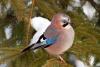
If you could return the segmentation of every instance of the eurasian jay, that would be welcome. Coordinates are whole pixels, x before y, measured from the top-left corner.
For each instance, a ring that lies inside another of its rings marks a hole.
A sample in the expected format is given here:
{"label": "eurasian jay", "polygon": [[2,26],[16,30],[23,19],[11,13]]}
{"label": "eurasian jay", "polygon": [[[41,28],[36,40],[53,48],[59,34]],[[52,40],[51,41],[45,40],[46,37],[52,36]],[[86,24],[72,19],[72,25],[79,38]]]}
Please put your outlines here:
{"label": "eurasian jay", "polygon": [[48,27],[44,33],[41,38],[44,38],[45,40],[41,42],[33,44],[27,47],[23,50],[21,51],[24,52],[32,47],[33,50],[39,48],[39,47],[43,47],[48,53],[54,56],[56,56],[60,58],[60,60],[62,60],[63,62],[63,60],[60,55],[62,54],[70,48],[71,48],[72,45],[74,40],[74,34],[75,34],[73,29],[71,25],[70,24],[71,22],[69,16],[66,15],[61,13],[57,13],[59,14],[54,15],[50,25]]}

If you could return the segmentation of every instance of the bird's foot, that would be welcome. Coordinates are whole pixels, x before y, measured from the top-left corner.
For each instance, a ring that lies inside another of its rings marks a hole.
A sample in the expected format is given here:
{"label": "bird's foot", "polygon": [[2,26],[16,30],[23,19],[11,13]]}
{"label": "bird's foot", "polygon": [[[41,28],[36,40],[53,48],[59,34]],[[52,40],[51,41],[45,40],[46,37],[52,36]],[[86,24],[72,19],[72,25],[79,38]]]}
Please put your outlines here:
{"label": "bird's foot", "polygon": [[66,61],[60,56],[58,56],[58,57],[61,62],[62,63],[66,63]]}

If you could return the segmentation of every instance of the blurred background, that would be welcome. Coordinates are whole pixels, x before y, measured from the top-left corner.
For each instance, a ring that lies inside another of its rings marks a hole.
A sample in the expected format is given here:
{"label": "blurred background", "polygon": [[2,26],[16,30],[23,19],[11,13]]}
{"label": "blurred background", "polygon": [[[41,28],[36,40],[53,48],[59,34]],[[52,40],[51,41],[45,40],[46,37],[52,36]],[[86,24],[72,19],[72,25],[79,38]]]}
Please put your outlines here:
{"label": "blurred background", "polygon": [[[0,0],[0,67],[75,67],[73,66],[78,67],[76,64],[77,60],[81,62],[88,67],[100,67],[100,0]],[[66,61],[66,63],[61,63],[58,59],[53,57],[49,55],[42,49],[40,49],[34,53],[30,50],[27,52],[21,55],[18,55],[18,54],[23,48],[29,44],[30,40],[34,34],[35,32],[35,31],[30,25],[30,19],[36,16],[41,16],[51,20],[54,14],[61,12],[62,12],[70,16],[72,21],[74,25],[73,27],[75,30],[75,38],[74,43],[71,49],[70,49],[63,55],[62,55],[63,57]],[[75,60],[72,60],[73,59]]]}

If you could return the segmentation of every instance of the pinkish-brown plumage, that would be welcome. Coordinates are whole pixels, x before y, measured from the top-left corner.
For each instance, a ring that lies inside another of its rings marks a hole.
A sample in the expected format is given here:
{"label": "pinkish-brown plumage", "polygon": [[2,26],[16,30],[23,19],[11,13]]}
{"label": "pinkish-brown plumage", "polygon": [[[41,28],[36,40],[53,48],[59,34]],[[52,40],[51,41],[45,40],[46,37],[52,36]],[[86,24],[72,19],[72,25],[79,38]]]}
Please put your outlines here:
{"label": "pinkish-brown plumage", "polygon": [[66,19],[67,22],[67,20],[70,21],[68,16],[67,16],[63,14],[58,14],[54,16],[52,20],[51,25],[49,26],[44,34],[44,35],[47,39],[50,38],[57,37],[57,38],[56,42],[52,45],[44,49],[47,51],[47,52],[53,55],[59,55],[66,51],[72,46],[74,38],[74,31],[70,24],[69,24],[65,27],[62,26],[62,22],[61,22],[63,18]]}

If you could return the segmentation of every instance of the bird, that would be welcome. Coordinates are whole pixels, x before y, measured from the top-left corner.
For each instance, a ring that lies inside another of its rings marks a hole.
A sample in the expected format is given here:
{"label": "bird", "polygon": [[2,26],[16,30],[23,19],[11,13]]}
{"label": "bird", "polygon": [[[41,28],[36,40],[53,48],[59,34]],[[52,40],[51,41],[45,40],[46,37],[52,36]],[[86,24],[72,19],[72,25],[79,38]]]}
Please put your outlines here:
{"label": "bird", "polygon": [[69,16],[65,14],[61,13],[56,13],[58,14],[54,15],[51,21],[51,23],[47,28],[44,33],[43,32],[42,38],[46,39],[45,40],[41,42],[32,44],[21,51],[24,52],[31,48],[34,50],[39,48],[42,47],[46,50],[47,54],[48,52],[49,54],[59,58],[62,62],[65,62],[63,58],[61,57],[61,53],[62,54],[70,48],[71,48],[74,40],[75,33],[73,27],[71,25],[71,20]]}

